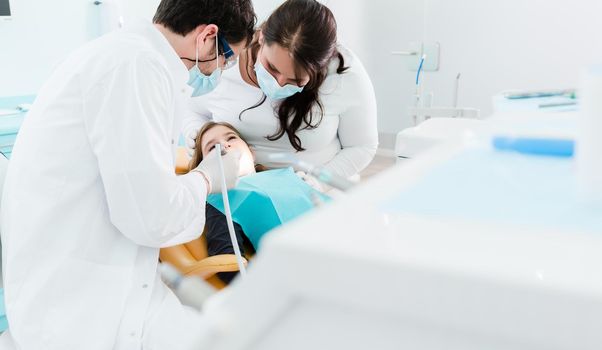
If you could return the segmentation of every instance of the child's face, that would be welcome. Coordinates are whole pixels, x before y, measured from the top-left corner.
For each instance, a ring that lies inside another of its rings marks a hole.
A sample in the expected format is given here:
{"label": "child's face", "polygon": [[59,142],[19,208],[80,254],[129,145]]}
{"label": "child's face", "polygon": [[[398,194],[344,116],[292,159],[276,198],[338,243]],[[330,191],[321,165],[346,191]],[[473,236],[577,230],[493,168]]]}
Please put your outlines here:
{"label": "child's face", "polygon": [[227,127],[220,125],[216,125],[204,133],[201,142],[201,151],[204,159],[214,148],[217,143],[221,144],[223,149],[229,152],[235,150],[241,153],[239,176],[243,176],[255,172],[254,156],[246,143],[233,131]]}

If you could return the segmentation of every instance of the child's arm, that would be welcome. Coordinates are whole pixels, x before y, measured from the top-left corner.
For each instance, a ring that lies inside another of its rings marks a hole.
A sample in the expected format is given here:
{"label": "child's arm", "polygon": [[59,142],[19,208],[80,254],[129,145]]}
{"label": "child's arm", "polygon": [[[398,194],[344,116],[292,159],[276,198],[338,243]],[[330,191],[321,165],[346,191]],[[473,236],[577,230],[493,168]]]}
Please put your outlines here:
{"label": "child's arm", "polygon": [[[207,251],[209,256],[212,256],[224,254],[234,254],[234,251],[227,225],[226,216],[207,202],[206,207],[206,218],[205,233],[207,245]],[[234,228],[242,256],[245,253],[243,243],[246,238],[242,229],[238,223],[234,222]],[[217,274],[220,279],[228,285],[237,274],[237,272],[222,272]]]}
{"label": "child's arm", "polygon": [[[223,254],[234,254],[234,249],[230,237],[227,225],[226,216],[207,202],[206,207],[206,213],[205,236],[206,238],[208,255],[211,256]],[[244,256],[243,240],[246,238],[242,229],[238,223],[234,222],[234,228],[238,241],[241,252]]]}

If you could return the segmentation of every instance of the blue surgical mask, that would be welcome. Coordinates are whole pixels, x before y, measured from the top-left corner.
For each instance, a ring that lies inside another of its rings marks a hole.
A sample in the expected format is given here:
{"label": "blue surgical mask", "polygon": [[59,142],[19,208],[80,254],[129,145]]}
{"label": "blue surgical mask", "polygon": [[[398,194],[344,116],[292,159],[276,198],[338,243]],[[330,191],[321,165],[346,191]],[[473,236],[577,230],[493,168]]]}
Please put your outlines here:
{"label": "blue surgical mask", "polygon": [[265,68],[261,63],[259,57],[256,62],[254,67],[256,74],[258,83],[260,88],[266,96],[273,100],[279,100],[284,99],[302,91],[304,87],[300,87],[295,85],[287,84],[284,86],[280,86],[278,82]]}
{"label": "blue surgical mask", "polygon": [[189,79],[187,84],[193,88],[192,97],[195,97],[206,94],[212,91],[216,88],[220,81],[221,75],[221,70],[219,67],[219,55],[217,55],[218,49],[218,43],[216,38],[216,68],[211,75],[207,76],[201,72],[198,66],[198,41],[197,39],[196,53],[195,64],[189,71]]}

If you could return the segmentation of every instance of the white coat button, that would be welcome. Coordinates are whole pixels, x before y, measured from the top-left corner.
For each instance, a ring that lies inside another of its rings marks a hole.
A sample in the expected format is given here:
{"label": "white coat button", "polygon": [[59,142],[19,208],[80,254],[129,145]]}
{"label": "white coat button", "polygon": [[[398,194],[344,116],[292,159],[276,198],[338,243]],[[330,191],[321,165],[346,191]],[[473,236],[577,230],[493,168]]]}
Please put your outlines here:
{"label": "white coat button", "polygon": [[182,93],[186,93],[186,89],[183,88],[181,91]]}
{"label": "white coat button", "polygon": [[143,283],[142,288],[144,288],[144,289],[148,287],[148,284],[144,284]]}
{"label": "white coat button", "polygon": [[136,332],[131,332],[130,335],[131,337],[135,337],[136,336]]}
{"label": "white coat button", "polygon": [[174,144],[175,142],[175,141],[173,138],[171,141],[172,146]]}

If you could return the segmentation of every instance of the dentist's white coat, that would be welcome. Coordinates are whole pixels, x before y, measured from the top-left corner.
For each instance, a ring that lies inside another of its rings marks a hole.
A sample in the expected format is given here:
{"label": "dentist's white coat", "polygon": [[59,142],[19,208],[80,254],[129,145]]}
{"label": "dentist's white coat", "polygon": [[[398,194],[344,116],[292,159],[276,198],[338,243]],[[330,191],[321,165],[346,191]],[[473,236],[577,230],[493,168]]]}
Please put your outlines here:
{"label": "dentist's white coat", "polygon": [[206,188],[202,177],[196,173],[178,177],[174,174],[175,146],[180,128],[181,107],[192,91],[186,86],[188,72],[162,34],[149,23],[138,23],[131,28],[100,38],[72,54],[56,71],[40,92],[20,131],[9,167],[3,196],[1,225],[6,303],[10,329],[0,340],[0,349],[14,348],[28,350],[185,349],[187,337],[202,332],[201,317],[183,306],[158,278],[157,269],[159,248],[192,240],[200,235],[204,224]]}

